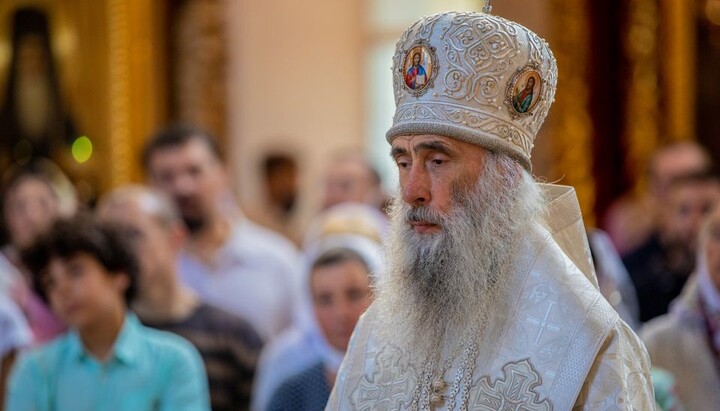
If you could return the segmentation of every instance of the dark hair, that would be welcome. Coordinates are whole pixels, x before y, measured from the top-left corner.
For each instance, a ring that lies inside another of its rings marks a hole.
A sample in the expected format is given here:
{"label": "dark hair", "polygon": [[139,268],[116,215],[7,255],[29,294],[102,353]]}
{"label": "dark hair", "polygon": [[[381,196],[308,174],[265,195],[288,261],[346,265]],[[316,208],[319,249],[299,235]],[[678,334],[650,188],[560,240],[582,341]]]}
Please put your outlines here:
{"label": "dark hair", "polygon": [[145,170],[148,171],[151,158],[156,152],[170,148],[176,148],[184,145],[194,140],[202,142],[207,147],[211,154],[221,162],[224,160],[220,148],[216,139],[209,131],[194,125],[178,123],[169,126],[155,134],[147,143],[144,148],[142,155],[142,164]]}
{"label": "dark hair", "polygon": [[22,261],[31,272],[34,286],[39,295],[46,301],[48,297],[42,280],[52,259],[57,257],[67,259],[85,252],[96,260],[112,275],[126,274],[129,279],[129,284],[124,296],[128,306],[135,296],[139,265],[128,235],[124,229],[112,224],[102,222],[91,214],[81,213],[73,217],[60,219],[53,224],[49,231],[42,235],[29,247],[22,251]]}
{"label": "dark hair", "polygon": [[312,271],[317,269],[341,264],[352,261],[360,263],[369,273],[370,270],[366,261],[362,258],[360,254],[348,248],[342,247],[336,247],[324,252],[317,258],[315,260],[312,266]]}
{"label": "dark hair", "polygon": [[287,154],[277,153],[271,153],[267,154],[262,164],[262,170],[263,174],[266,179],[275,174],[278,170],[287,169],[293,169],[297,168],[297,163],[293,157]]}
{"label": "dark hair", "polygon": [[669,189],[674,189],[676,188],[694,184],[704,184],[720,182],[720,179],[717,173],[713,167],[709,167],[702,170],[686,173],[678,176],[672,179],[669,184]]}
{"label": "dark hair", "polygon": [[[43,158],[36,158],[27,163],[9,168],[2,176],[2,189],[1,191],[3,199],[7,198],[10,192],[16,188],[22,182],[28,178],[32,178],[40,180],[44,182],[52,189],[52,185],[59,177],[55,174],[62,172],[48,160]],[[67,178],[63,176],[61,178]]]}

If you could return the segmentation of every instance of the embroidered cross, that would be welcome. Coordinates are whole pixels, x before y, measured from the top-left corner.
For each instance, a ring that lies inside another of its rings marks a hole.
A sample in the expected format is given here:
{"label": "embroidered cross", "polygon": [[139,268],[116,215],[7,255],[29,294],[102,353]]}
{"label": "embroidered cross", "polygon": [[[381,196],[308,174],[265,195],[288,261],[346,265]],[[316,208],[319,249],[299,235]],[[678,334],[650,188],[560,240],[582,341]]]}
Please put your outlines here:
{"label": "embroidered cross", "polygon": [[526,321],[532,325],[539,327],[538,333],[535,340],[535,344],[538,344],[543,334],[546,329],[555,332],[559,332],[561,329],[560,325],[556,323],[551,323],[549,320],[551,312],[555,303],[556,302],[550,301],[548,303],[547,309],[545,313],[544,318],[540,319],[532,317],[527,318]]}
{"label": "embroidered cross", "polygon": [[409,406],[411,395],[416,383],[416,376],[413,368],[401,363],[402,351],[385,346],[378,354],[375,361],[375,369],[372,375],[364,375],[352,396],[355,407],[360,410],[394,410]]}
{"label": "embroidered cross", "polygon": [[550,401],[546,399],[540,400],[540,396],[534,389],[541,384],[541,378],[533,368],[529,360],[525,359],[514,363],[509,363],[503,366],[503,377],[491,383],[488,376],[483,377],[473,389],[471,395],[474,400],[471,408],[485,411],[548,411],[552,409]]}

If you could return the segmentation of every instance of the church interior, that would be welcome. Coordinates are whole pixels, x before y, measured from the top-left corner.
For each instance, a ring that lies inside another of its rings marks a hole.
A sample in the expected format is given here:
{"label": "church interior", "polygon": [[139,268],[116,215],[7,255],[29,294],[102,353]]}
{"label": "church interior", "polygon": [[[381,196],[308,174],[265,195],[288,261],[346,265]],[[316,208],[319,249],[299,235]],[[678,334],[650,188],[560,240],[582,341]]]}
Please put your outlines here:
{"label": "church interior", "polygon": [[[298,248],[306,246],[319,213],[330,205],[326,191],[338,163],[371,167],[383,194],[370,201],[382,209],[398,192],[398,170],[385,137],[396,113],[391,67],[397,41],[408,26],[422,17],[449,10],[480,12],[487,5],[485,0],[1,0],[0,7],[0,165],[3,186],[14,170],[39,158],[47,158],[70,179],[80,209],[94,210],[106,194],[122,186],[147,183],[145,147],[153,136],[168,125],[180,123],[200,127],[215,137],[225,165],[233,198],[247,217],[286,236]],[[492,14],[522,24],[547,41],[557,62],[557,89],[552,107],[533,144],[531,174],[540,182],[574,187],[586,231],[605,230],[616,262],[642,266],[650,260],[633,260],[633,252],[648,238],[646,234],[624,233],[657,223],[646,211],[665,202],[655,195],[659,152],[666,147],[699,147],[709,164],[720,165],[720,0],[525,1],[521,0],[492,0]],[[625,297],[622,281],[617,278],[605,295],[612,306]],[[601,251],[591,240],[588,252],[597,261],[595,271],[605,270]],[[3,244],[13,243],[6,219],[0,225]],[[689,226],[693,204],[689,201],[678,229]],[[647,319],[641,308],[628,323],[638,327]],[[717,184],[717,168],[709,165],[706,170]],[[271,169],[282,176],[269,183]],[[0,411],[2,407],[3,381],[0,377]],[[326,222],[325,229],[337,228]]]}
{"label": "church interior", "polygon": [[[312,194],[329,152],[357,149],[367,154],[381,172],[388,188],[394,190],[392,167],[383,138],[392,116],[389,69],[391,49],[405,26],[416,18],[447,9],[480,10],[483,1],[375,1],[371,0],[294,2],[284,1],[256,2],[209,0],[127,1],[98,1],[5,0],[0,7],[4,30],[0,34],[0,87],[8,91],[16,45],[13,41],[13,15],[19,9],[32,7],[44,16],[58,90],[57,103],[72,121],[74,133],[52,154],[81,185],[84,198],[92,199],[113,186],[142,179],[138,157],[143,141],[155,130],[171,121],[189,121],[206,127],[219,137],[230,161],[235,189],[243,203],[252,203],[262,196],[258,160],[266,153],[279,150],[293,153],[301,164],[302,213],[309,215],[318,205]],[[669,141],[695,140],[707,147],[718,161],[716,95],[711,77],[720,58],[720,3],[710,0],[693,2],[637,0],[612,3],[502,0],[493,2],[493,13],[524,23],[551,44],[558,62],[560,79],[555,104],[533,151],[533,174],[546,180],[576,187],[587,223],[599,226],[611,201],[644,185],[648,157],[655,147]],[[81,164],[70,156],[73,139],[84,135],[92,142],[93,154]]]}

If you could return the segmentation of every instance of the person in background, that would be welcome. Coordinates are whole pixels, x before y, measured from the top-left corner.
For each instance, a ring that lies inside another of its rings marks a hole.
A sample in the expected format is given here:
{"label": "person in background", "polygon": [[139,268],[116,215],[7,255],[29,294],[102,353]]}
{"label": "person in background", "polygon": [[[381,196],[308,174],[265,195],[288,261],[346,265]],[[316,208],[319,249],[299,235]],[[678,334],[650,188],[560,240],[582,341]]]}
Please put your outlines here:
{"label": "person in background", "polygon": [[665,370],[656,367],[652,367],[651,371],[657,409],[661,411],[685,411],[677,395],[677,383],[674,376]]}
{"label": "person in background", "polygon": [[4,293],[0,293],[0,411],[4,410],[4,402],[7,382],[10,371],[15,361],[18,351],[31,343],[31,336],[29,328],[20,310],[12,299]]}
{"label": "person in background", "polygon": [[371,303],[370,277],[370,269],[367,263],[359,253],[341,246],[329,248],[321,253],[313,262],[308,279],[308,286],[314,313],[316,339],[323,342],[321,359],[298,373],[286,379],[274,393],[267,409],[269,411],[320,411],[324,410],[339,367],[358,319]]}
{"label": "person in background", "polygon": [[137,295],[131,307],[142,323],[150,327],[178,334],[193,343],[203,358],[208,375],[211,401],[213,411],[248,410],[250,405],[250,397],[256,365],[262,346],[261,339],[249,323],[239,317],[200,301],[195,293],[179,281],[176,265],[177,257],[182,249],[186,234],[182,221],[173,203],[163,195],[141,186],[125,186],[112,191],[101,199],[97,212],[101,220],[117,224],[132,233],[134,245],[140,264]]}
{"label": "person in background", "polygon": [[658,204],[660,219],[657,230],[643,245],[622,260],[625,265],[636,289],[640,311],[640,321],[643,323],[667,312],[670,302],[679,295],[684,285],[694,268],[697,233],[702,219],[720,199],[720,183],[715,175],[709,172],[703,172],[679,177],[670,183],[666,196],[666,201]]}
{"label": "person in background", "polygon": [[366,158],[356,153],[342,153],[333,158],[324,175],[324,196],[322,209],[327,209],[335,205],[348,202],[367,204],[381,210],[386,205],[387,197],[383,190],[380,176]]}
{"label": "person in background", "polygon": [[191,344],[179,336],[145,327],[128,309],[135,293],[138,264],[131,245],[122,230],[100,222],[91,215],[78,215],[72,218],[57,220],[50,229],[23,252],[23,261],[31,271],[39,294],[48,300],[54,312],[70,326],[70,332],[48,344],[21,355],[11,375],[5,411],[51,411],[100,410],[109,407],[120,411],[181,410],[196,411],[209,410],[209,398],[205,373],[200,356]]}
{"label": "person in background", "polygon": [[179,269],[182,281],[196,291],[201,299],[239,316],[250,322],[264,340],[268,340],[291,324],[297,293],[300,264],[296,249],[287,239],[250,221],[236,206],[229,187],[228,176],[216,140],[205,131],[192,126],[174,125],[156,134],[146,145],[143,155],[143,162],[150,185],[169,196],[177,205],[189,233],[188,241],[179,258]]}
{"label": "person in background", "polygon": [[279,386],[293,376],[319,363],[332,370],[336,369],[341,358],[333,354],[336,350],[331,349],[319,329],[314,310],[309,278],[311,267],[319,255],[328,249],[341,248],[349,249],[362,256],[372,274],[377,276],[381,262],[380,243],[387,229],[388,223],[386,216],[375,208],[364,204],[350,203],[342,203],[322,212],[314,219],[306,233],[303,245],[306,264],[299,302],[299,308],[294,325],[268,344],[263,351],[258,368],[258,372],[254,389],[252,409],[256,411],[265,411]]}
{"label": "person in background", "polygon": [[641,336],[650,355],[653,366],[660,367],[674,375],[677,394],[680,401],[687,410],[707,410],[716,409],[720,403],[720,207],[716,207],[706,217],[700,229],[697,251],[697,266],[692,276],[683,289],[681,295],[673,304],[669,313],[654,319],[646,324],[641,331]]}
{"label": "person in background", "polygon": [[12,168],[5,173],[3,181],[2,199],[4,220],[11,240],[0,252],[0,291],[10,294],[23,311],[31,328],[35,343],[47,342],[65,330],[64,324],[52,314],[47,306],[33,291],[29,284],[30,276],[26,273],[20,257],[20,250],[30,244],[58,218],[72,215],[77,210],[77,200],[75,191],[70,181],[55,164],[45,159],[37,159],[29,163]]}
{"label": "person in background", "polygon": [[588,234],[588,241],[598,281],[600,291],[617,313],[633,330],[637,331],[639,327],[639,308],[636,291],[627,271],[607,234],[599,229],[589,229]]}
{"label": "person in background", "polygon": [[700,173],[707,171],[711,168],[711,158],[707,150],[695,142],[683,141],[672,143],[659,147],[651,157],[647,170],[648,188],[637,194],[633,193],[625,194],[610,205],[604,219],[604,228],[611,238],[620,255],[624,257],[644,244],[657,230],[658,225],[661,221],[658,211],[658,205],[666,202],[669,188],[673,180],[684,175]]}
{"label": "person in background", "polygon": [[268,153],[261,163],[262,187],[264,192],[262,204],[255,205],[248,212],[248,217],[259,224],[283,235],[294,243],[299,245],[299,236],[297,228],[297,215],[299,172],[297,162],[292,155],[280,153]]}

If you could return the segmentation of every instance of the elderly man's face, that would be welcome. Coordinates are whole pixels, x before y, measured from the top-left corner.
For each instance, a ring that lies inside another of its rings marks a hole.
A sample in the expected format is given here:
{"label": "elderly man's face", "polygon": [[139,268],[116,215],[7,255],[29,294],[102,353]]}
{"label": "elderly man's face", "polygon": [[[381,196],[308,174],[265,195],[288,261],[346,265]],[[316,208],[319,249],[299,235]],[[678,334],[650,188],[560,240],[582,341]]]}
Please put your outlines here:
{"label": "elderly man's face", "polygon": [[[453,205],[453,191],[465,192],[473,187],[480,175],[488,151],[478,146],[446,137],[434,135],[400,136],[393,141],[391,153],[398,167],[403,201],[414,207],[429,207],[432,211],[443,213],[450,211]],[[443,228],[437,224],[424,221],[409,222],[418,234],[435,234]]]}

